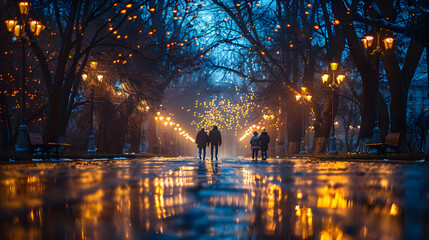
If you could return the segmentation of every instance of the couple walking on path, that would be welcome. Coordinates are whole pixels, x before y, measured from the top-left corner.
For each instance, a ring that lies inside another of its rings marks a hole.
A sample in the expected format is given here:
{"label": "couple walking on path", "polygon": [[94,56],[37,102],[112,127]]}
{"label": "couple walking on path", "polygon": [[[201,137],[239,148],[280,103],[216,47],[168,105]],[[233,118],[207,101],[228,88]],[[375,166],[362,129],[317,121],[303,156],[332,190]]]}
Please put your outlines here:
{"label": "couple walking on path", "polygon": [[[200,132],[199,131],[196,137],[196,142],[199,149],[199,158],[202,159],[201,155],[203,152],[203,160],[205,160],[206,152],[206,147],[208,147],[211,143],[211,160],[213,160],[214,155],[217,161],[218,159],[218,147],[221,146],[222,141],[221,136],[221,134],[217,127],[218,126],[213,126],[213,129],[209,132],[208,136],[203,127]],[[215,151],[215,155],[213,153],[214,149]]]}
{"label": "couple walking on path", "polygon": [[262,160],[266,160],[267,159],[267,155],[268,145],[270,141],[270,139],[266,130],[264,129],[261,134],[260,137],[256,131],[255,132],[250,141],[252,153],[252,160],[253,160],[257,161],[258,153],[259,150],[261,150],[261,156]]}

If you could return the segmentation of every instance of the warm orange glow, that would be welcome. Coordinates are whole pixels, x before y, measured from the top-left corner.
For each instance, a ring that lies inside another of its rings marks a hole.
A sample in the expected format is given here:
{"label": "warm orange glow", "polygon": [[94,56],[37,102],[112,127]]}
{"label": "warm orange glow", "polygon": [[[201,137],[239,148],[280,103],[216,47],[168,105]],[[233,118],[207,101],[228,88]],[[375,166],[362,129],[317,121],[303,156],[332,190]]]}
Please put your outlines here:
{"label": "warm orange glow", "polygon": [[335,62],[331,62],[330,64],[331,70],[336,71],[338,67],[339,64]]}
{"label": "warm orange glow", "polygon": [[323,83],[326,83],[328,81],[329,77],[329,75],[328,74],[324,74],[323,73],[322,78]]}
{"label": "warm orange glow", "polygon": [[25,16],[23,17],[27,16],[29,11],[30,5],[28,2],[24,1],[25,2],[20,2],[19,4],[19,8],[21,15]]}
{"label": "warm orange glow", "polygon": [[95,61],[91,61],[90,64],[90,68],[92,69],[96,69],[97,65],[97,62]]}
{"label": "warm orange glow", "polygon": [[36,30],[34,34],[35,36],[39,36],[41,32],[41,30],[45,29],[44,28],[44,26],[40,24],[37,24],[36,26]]}
{"label": "warm orange glow", "polygon": [[389,50],[393,48],[393,44],[394,40],[392,37],[387,37],[389,38],[386,38],[383,40],[385,47],[386,50]]}
{"label": "warm orange glow", "polygon": [[23,31],[23,27],[24,26],[20,25],[17,24],[14,29],[14,33],[13,31],[14,36],[19,37],[22,35]]}
{"label": "warm orange glow", "polygon": [[5,22],[7,27],[7,31],[9,32],[13,32],[16,25],[17,25],[18,21],[14,20],[6,20]]}
{"label": "warm orange glow", "polygon": [[345,75],[341,75],[343,74],[337,76],[337,83],[338,85],[342,83],[345,77]]}
{"label": "warm orange glow", "polygon": [[374,39],[374,37],[370,35],[368,35],[364,37],[366,41],[368,47],[371,47]]}
{"label": "warm orange glow", "polygon": [[131,2],[130,4],[128,4],[127,3],[126,8],[131,8],[132,6]]}

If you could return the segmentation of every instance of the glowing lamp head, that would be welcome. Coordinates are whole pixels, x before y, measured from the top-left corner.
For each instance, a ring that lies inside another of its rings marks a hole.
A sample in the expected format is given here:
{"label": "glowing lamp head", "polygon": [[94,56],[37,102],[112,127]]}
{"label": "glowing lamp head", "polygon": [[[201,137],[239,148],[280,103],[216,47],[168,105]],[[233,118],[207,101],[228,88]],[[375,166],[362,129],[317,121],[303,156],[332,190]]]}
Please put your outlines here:
{"label": "glowing lamp head", "polygon": [[298,95],[295,95],[297,101],[299,101],[301,99],[301,95],[300,94],[296,94]]}
{"label": "glowing lamp head", "polygon": [[22,36],[23,32],[23,26],[21,25],[17,25],[19,24],[15,25],[15,27],[13,32],[14,36],[18,37]]}
{"label": "glowing lamp head", "polygon": [[374,40],[374,36],[370,35],[366,35],[365,37],[364,35],[365,42],[366,40],[367,48],[370,48],[372,45]]}
{"label": "glowing lamp head", "polygon": [[155,113],[158,115],[160,115],[160,112]]}
{"label": "glowing lamp head", "polygon": [[95,61],[91,61],[90,64],[90,68],[92,69],[96,69],[97,65],[97,62]]}
{"label": "glowing lamp head", "polygon": [[167,120],[166,122],[165,120],[164,125],[167,126],[168,124]]}
{"label": "glowing lamp head", "polygon": [[12,33],[12,31],[13,33],[16,25],[17,25],[18,21],[16,20],[6,20],[5,23],[6,23],[7,31]]}
{"label": "glowing lamp head", "polygon": [[161,120],[161,122],[164,118],[162,116],[158,118]]}
{"label": "glowing lamp head", "polygon": [[27,16],[29,12],[30,6],[29,2],[23,1],[24,2],[19,2],[19,8],[21,15],[23,15],[25,17]]}
{"label": "glowing lamp head", "polygon": [[306,95],[307,101],[311,102],[312,96],[311,95],[307,95],[307,97]]}
{"label": "glowing lamp head", "polygon": [[40,23],[40,22],[36,20],[31,20],[29,23],[31,32],[34,33],[36,31],[38,23],[39,25]]}
{"label": "glowing lamp head", "polygon": [[338,63],[334,62],[331,62],[330,65],[332,71],[336,71],[338,67]]}
{"label": "glowing lamp head", "polygon": [[88,77],[88,75],[86,74],[82,74],[82,80],[86,81]]}
{"label": "glowing lamp head", "polygon": [[42,29],[43,31],[44,27],[44,26],[40,24],[40,21],[39,24],[36,25],[36,29],[34,33],[35,36],[39,36],[41,32]]}
{"label": "glowing lamp head", "polygon": [[329,77],[329,75],[327,74],[323,74],[322,76],[322,80],[325,85],[328,81]]}
{"label": "glowing lamp head", "polygon": [[384,39],[383,40],[385,47],[386,50],[389,50],[393,48],[393,44],[394,40],[392,37],[388,37]]}
{"label": "glowing lamp head", "polygon": [[169,117],[166,118],[168,122],[169,121],[172,119]]}
{"label": "glowing lamp head", "polygon": [[97,75],[97,78],[99,82],[102,82],[103,76],[104,75]]}
{"label": "glowing lamp head", "polygon": [[341,75],[343,74],[337,76],[337,83],[338,85],[342,83],[345,77],[345,75]]}

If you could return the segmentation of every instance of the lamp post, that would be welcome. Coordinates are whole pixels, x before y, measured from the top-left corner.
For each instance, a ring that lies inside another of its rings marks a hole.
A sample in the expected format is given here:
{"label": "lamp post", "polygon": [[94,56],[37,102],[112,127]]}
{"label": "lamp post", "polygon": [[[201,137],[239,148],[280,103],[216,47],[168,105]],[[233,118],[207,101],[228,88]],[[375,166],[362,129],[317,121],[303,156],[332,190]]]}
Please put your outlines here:
{"label": "lamp post", "polygon": [[19,11],[19,16],[14,19],[5,21],[8,32],[12,33],[16,40],[21,43],[22,51],[22,84],[21,105],[22,115],[21,122],[18,129],[18,136],[15,148],[15,153],[25,153],[29,152],[29,138],[28,129],[26,123],[26,101],[25,97],[26,87],[25,81],[26,75],[26,55],[26,45],[34,41],[39,36],[41,31],[45,27],[38,21],[29,19],[27,22],[27,19],[30,7],[30,2],[23,1],[18,3]]}
{"label": "lamp post", "polygon": [[[375,56],[376,62],[376,86],[375,113],[373,133],[373,143],[378,143],[381,141],[379,123],[379,66],[381,54],[384,54],[388,50],[392,49],[393,47],[394,38],[390,36],[386,35],[382,36],[381,33],[381,29],[377,29],[375,36],[372,34],[368,34],[364,36],[361,40],[365,49],[366,49],[371,56]],[[380,43],[382,40],[383,44]],[[373,43],[375,39],[375,44]]]}
{"label": "lamp post", "polygon": [[[303,109],[305,107],[307,103],[310,103],[311,101],[312,96],[307,92],[307,88],[305,87],[301,87],[301,93],[299,93],[295,96],[298,103],[303,106]],[[305,124],[304,113],[304,109],[301,110],[302,124],[302,136],[300,150],[300,154],[304,154],[305,152]]]}
{"label": "lamp post", "polygon": [[[336,74],[337,69],[339,64],[335,62],[331,62],[330,64],[331,76],[328,74],[323,74],[322,76],[322,80],[324,84],[331,88],[332,108],[332,120],[331,118],[332,124],[332,134],[330,138],[330,145],[329,154],[338,154],[336,143],[334,117],[335,119],[334,112],[334,93],[339,87],[343,80],[344,80],[345,76],[341,74],[337,75]],[[330,77],[332,81],[328,82]]]}
{"label": "lamp post", "polygon": [[[95,61],[91,61],[90,64],[90,72],[89,72],[91,76],[89,77],[91,82],[91,93],[90,120],[90,129],[88,145],[88,152],[91,153],[95,153],[96,151],[95,143],[93,126],[94,98],[94,92],[95,82],[92,78],[94,72],[97,66],[97,62]],[[82,74],[82,78],[85,82],[88,78],[88,74]],[[101,82],[103,77],[102,75],[97,75],[97,78],[98,82]]]}

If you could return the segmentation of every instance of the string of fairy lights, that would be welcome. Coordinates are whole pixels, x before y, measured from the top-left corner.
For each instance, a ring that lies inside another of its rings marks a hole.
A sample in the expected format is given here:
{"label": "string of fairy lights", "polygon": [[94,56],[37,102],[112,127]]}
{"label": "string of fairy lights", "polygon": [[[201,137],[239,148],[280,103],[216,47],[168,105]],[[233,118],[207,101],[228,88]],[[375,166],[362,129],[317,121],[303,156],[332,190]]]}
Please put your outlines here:
{"label": "string of fairy lights", "polygon": [[195,142],[195,139],[191,137],[187,131],[178,123],[174,121],[172,117],[174,115],[170,113],[165,116],[160,113],[162,112],[157,112],[155,118],[155,119],[158,123],[163,125],[166,127],[170,127],[180,136],[191,142]]}
{"label": "string of fairy lights", "polygon": [[[194,126],[197,131],[202,128],[211,129],[215,124],[220,131],[233,131],[236,137],[237,133],[249,124],[251,113],[255,112],[260,106],[253,101],[254,97],[254,93],[252,90],[249,94],[241,96],[237,99],[237,102],[227,99],[223,96],[211,96],[212,100],[200,100],[196,99],[193,111],[193,116],[194,118],[191,123],[191,126]],[[191,112],[191,107],[185,111]],[[236,87],[235,92],[240,90]]]}

